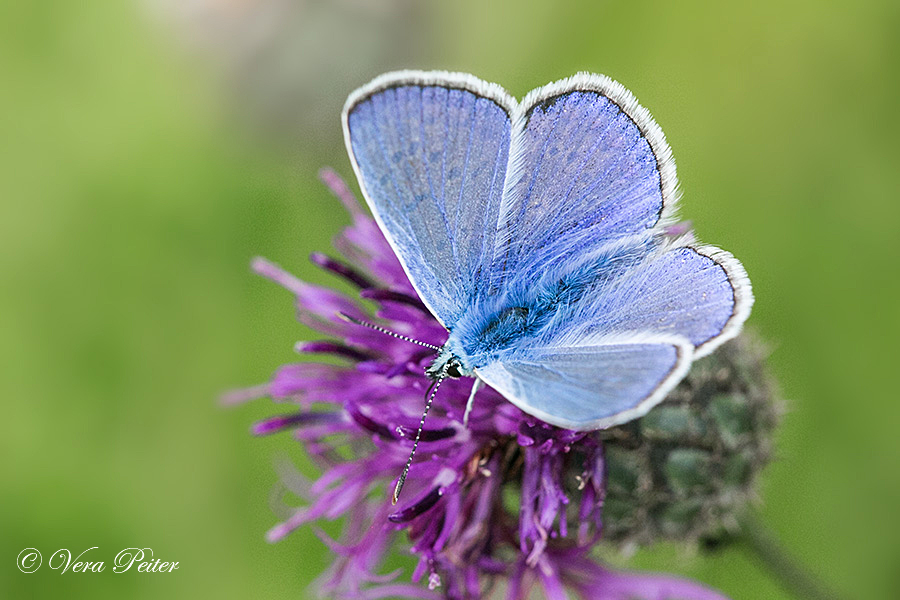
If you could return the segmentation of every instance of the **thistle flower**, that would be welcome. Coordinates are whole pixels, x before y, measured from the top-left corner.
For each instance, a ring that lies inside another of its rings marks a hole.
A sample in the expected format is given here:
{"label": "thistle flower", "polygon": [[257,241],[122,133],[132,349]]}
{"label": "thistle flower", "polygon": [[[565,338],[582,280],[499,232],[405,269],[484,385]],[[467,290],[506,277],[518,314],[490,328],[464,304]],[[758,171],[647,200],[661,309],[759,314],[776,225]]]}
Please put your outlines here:
{"label": "thistle flower", "polygon": [[[300,321],[327,336],[327,340],[297,343],[297,352],[338,358],[327,363],[301,362],[280,367],[267,385],[231,393],[226,400],[234,402],[263,394],[291,409],[256,424],[252,431],[259,436],[289,430],[323,472],[318,480],[293,486],[306,503],[267,534],[275,542],[300,527],[324,519],[346,518],[341,540],[323,538],[337,557],[331,569],[320,582],[322,594],[342,598],[406,597],[468,599],[501,596],[514,600],[528,597],[537,588],[548,598],[721,600],[725,597],[698,584],[665,575],[647,575],[613,572],[592,558],[592,552],[608,529],[614,542],[643,543],[684,534],[694,539],[718,529],[748,496],[753,474],[765,460],[764,440],[771,424],[767,417],[730,421],[737,443],[723,446],[713,423],[700,434],[688,417],[688,433],[677,431],[685,416],[650,412],[640,426],[630,425],[601,432],[578,432],[556,428],[522,412],[489,387],[479,389],[467,426],[462,424],[471,382],[447,379],[436,395],[398,506],[392,506],[390,493],[410,454],[431,381],[424,374],[434,355],[430,349],[347,322],[340,315],[371,321],[360,299],[376,305],[376,315],[391,331],[440,347],[448,334],[422,304],[375,222],[364,213],[344,182],[327,169],[321,176],[352,216],[352,223],[334,240],[343,260],[313,253],[312,262],[358,288],[358,299],[301,281],[265,259],[254,259],[252,269],[294,293]],[[656,452],[653,422],[668,435],[708,440],[711,448],[702,458],[674,454],[672,439],[663,440],[669,451],[661,475],[632,468],[651,468],[648,457]],[[379,574],[380,563],[405,534],[418,561],[410,582],[396,574]],[[733,450],[745,458],[742,471],[724,486],[706,483],[703,478]],[[664,518],[641,522],[635,515],[664,515],[688,503],[681,529],[666,526]],[[690,386],[703,388],[703,382],[690,376],[681,384],[679,403],[661,408],[691,411]],[[733,401],[743,407],[741,389],[734,388]],[[693,483],[678,487],[679,477]]]}

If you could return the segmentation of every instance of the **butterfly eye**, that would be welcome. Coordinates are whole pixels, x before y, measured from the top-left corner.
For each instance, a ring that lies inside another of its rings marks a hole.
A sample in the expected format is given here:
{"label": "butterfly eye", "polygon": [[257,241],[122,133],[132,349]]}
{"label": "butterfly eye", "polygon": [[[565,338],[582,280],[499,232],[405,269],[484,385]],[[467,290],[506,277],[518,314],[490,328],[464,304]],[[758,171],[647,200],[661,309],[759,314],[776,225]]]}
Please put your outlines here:
{"label": "butterfly eye", "polygon": [[459,370],[460,364],[455,360],[447,364],[446,371],[447,376],[453,378],[460,378],[462,375]]}

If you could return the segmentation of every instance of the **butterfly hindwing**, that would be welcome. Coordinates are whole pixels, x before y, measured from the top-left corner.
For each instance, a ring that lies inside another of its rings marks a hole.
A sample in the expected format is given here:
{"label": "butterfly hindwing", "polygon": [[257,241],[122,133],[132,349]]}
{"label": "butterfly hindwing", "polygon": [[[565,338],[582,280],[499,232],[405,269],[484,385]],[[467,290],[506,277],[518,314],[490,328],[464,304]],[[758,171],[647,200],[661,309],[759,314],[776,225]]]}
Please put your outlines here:
{"label": "butterfly hindwing", "polygon": [[477,375],[524,411],[557,426],[579,430],[591,430],[613,426],[641,416],[662,398],[685,374],[691,362],[693,347],[687,340],[674,336],[638,334],[625,334],[596,341],[584,340],[584,345],[536,349],[529,356],[502,363],[494,363],[476,370]]}
{"label": "butterfly hindwing", "polygon": [[481,293],[479,286],[492,259],[496,229],[508,161],[511,115],[517,103],[500,88],[466,75],[406,71],[380,77],[350,96],[344,110],[345,137],[365,198],[423,301],[444,324],[450,326],[466,306],[466,300]]}
{"label": "butterfly hindwing", "polygon": [[477,374],[523,410],[557,426],[583,430],[610,427],[640,416],[661,399],[681,379],[692,359],[705,355],[736,334],[747,315],[753,300],[744,268],[726,252],[710,247],[675,246],[659,248],[640,262],[611,273],[608,267],[597,273],[598,284],[588,284],[568,302],[553,306],[556,316],[540,335],[499,354],[494,360],[476,370]]}
{"label": "butterfly hindwing", "polygon": [[567,345],[579,342],[582,337],[598,335],[613,336],[632,331],[678,336],[687,339],[694,347],[694,358],[704,356],[725,341],[735,336],[749,313],[753,300],[748,278],[741,264],[728,253],[710,246],[673,245],[660,247],[639,263],[593,286],[589,285],[565,310],[567,326],[547,335],[552,344]]}

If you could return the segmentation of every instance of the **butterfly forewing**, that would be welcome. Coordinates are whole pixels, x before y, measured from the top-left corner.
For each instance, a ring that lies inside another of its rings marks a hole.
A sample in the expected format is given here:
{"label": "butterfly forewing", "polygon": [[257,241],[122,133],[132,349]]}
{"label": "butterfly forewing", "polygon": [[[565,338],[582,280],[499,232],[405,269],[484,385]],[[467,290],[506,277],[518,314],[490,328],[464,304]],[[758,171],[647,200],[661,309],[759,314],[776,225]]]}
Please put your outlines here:
{"label": "butterfly forewing", "polygon": [[423,301],[442,322],[450,328],[471,299],[482,293],[480,285],[492,259],[496,229],[508,161],[510,118],[515,102],[498,87],[467,76],[442,73],[402,72],[381,77],[352,95],[345,108],[344,121],[346,139],[366,199]]}
{"label": "butterfly forewing", "polygon": [[647,232],[670,217],[674,210],[677,182],[671,152],[659,127],[626,89],[608,78],[595,75],[580,75],[531,92],[517,110],[513,126],[509,175],[499,222],[500,232],[492,276],[495,285],[515,279],[530,281],[549,268],[556,268],[575,257],[580,257],[616,239]]}

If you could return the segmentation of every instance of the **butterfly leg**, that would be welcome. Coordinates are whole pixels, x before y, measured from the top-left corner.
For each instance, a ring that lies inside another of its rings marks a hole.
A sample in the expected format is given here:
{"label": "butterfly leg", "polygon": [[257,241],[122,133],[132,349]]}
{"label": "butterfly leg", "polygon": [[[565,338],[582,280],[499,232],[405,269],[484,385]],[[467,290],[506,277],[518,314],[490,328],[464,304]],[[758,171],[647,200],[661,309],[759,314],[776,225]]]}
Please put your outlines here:
{"label": "butterfly leg", "polygon": [[473,407],[474,403],[475,396],[478,390],[482,387],[483,383],[481,379],[476,376],[467,402],[464,414],[463,421],[464,426],[468,428],[468,421],[470,413]]}

